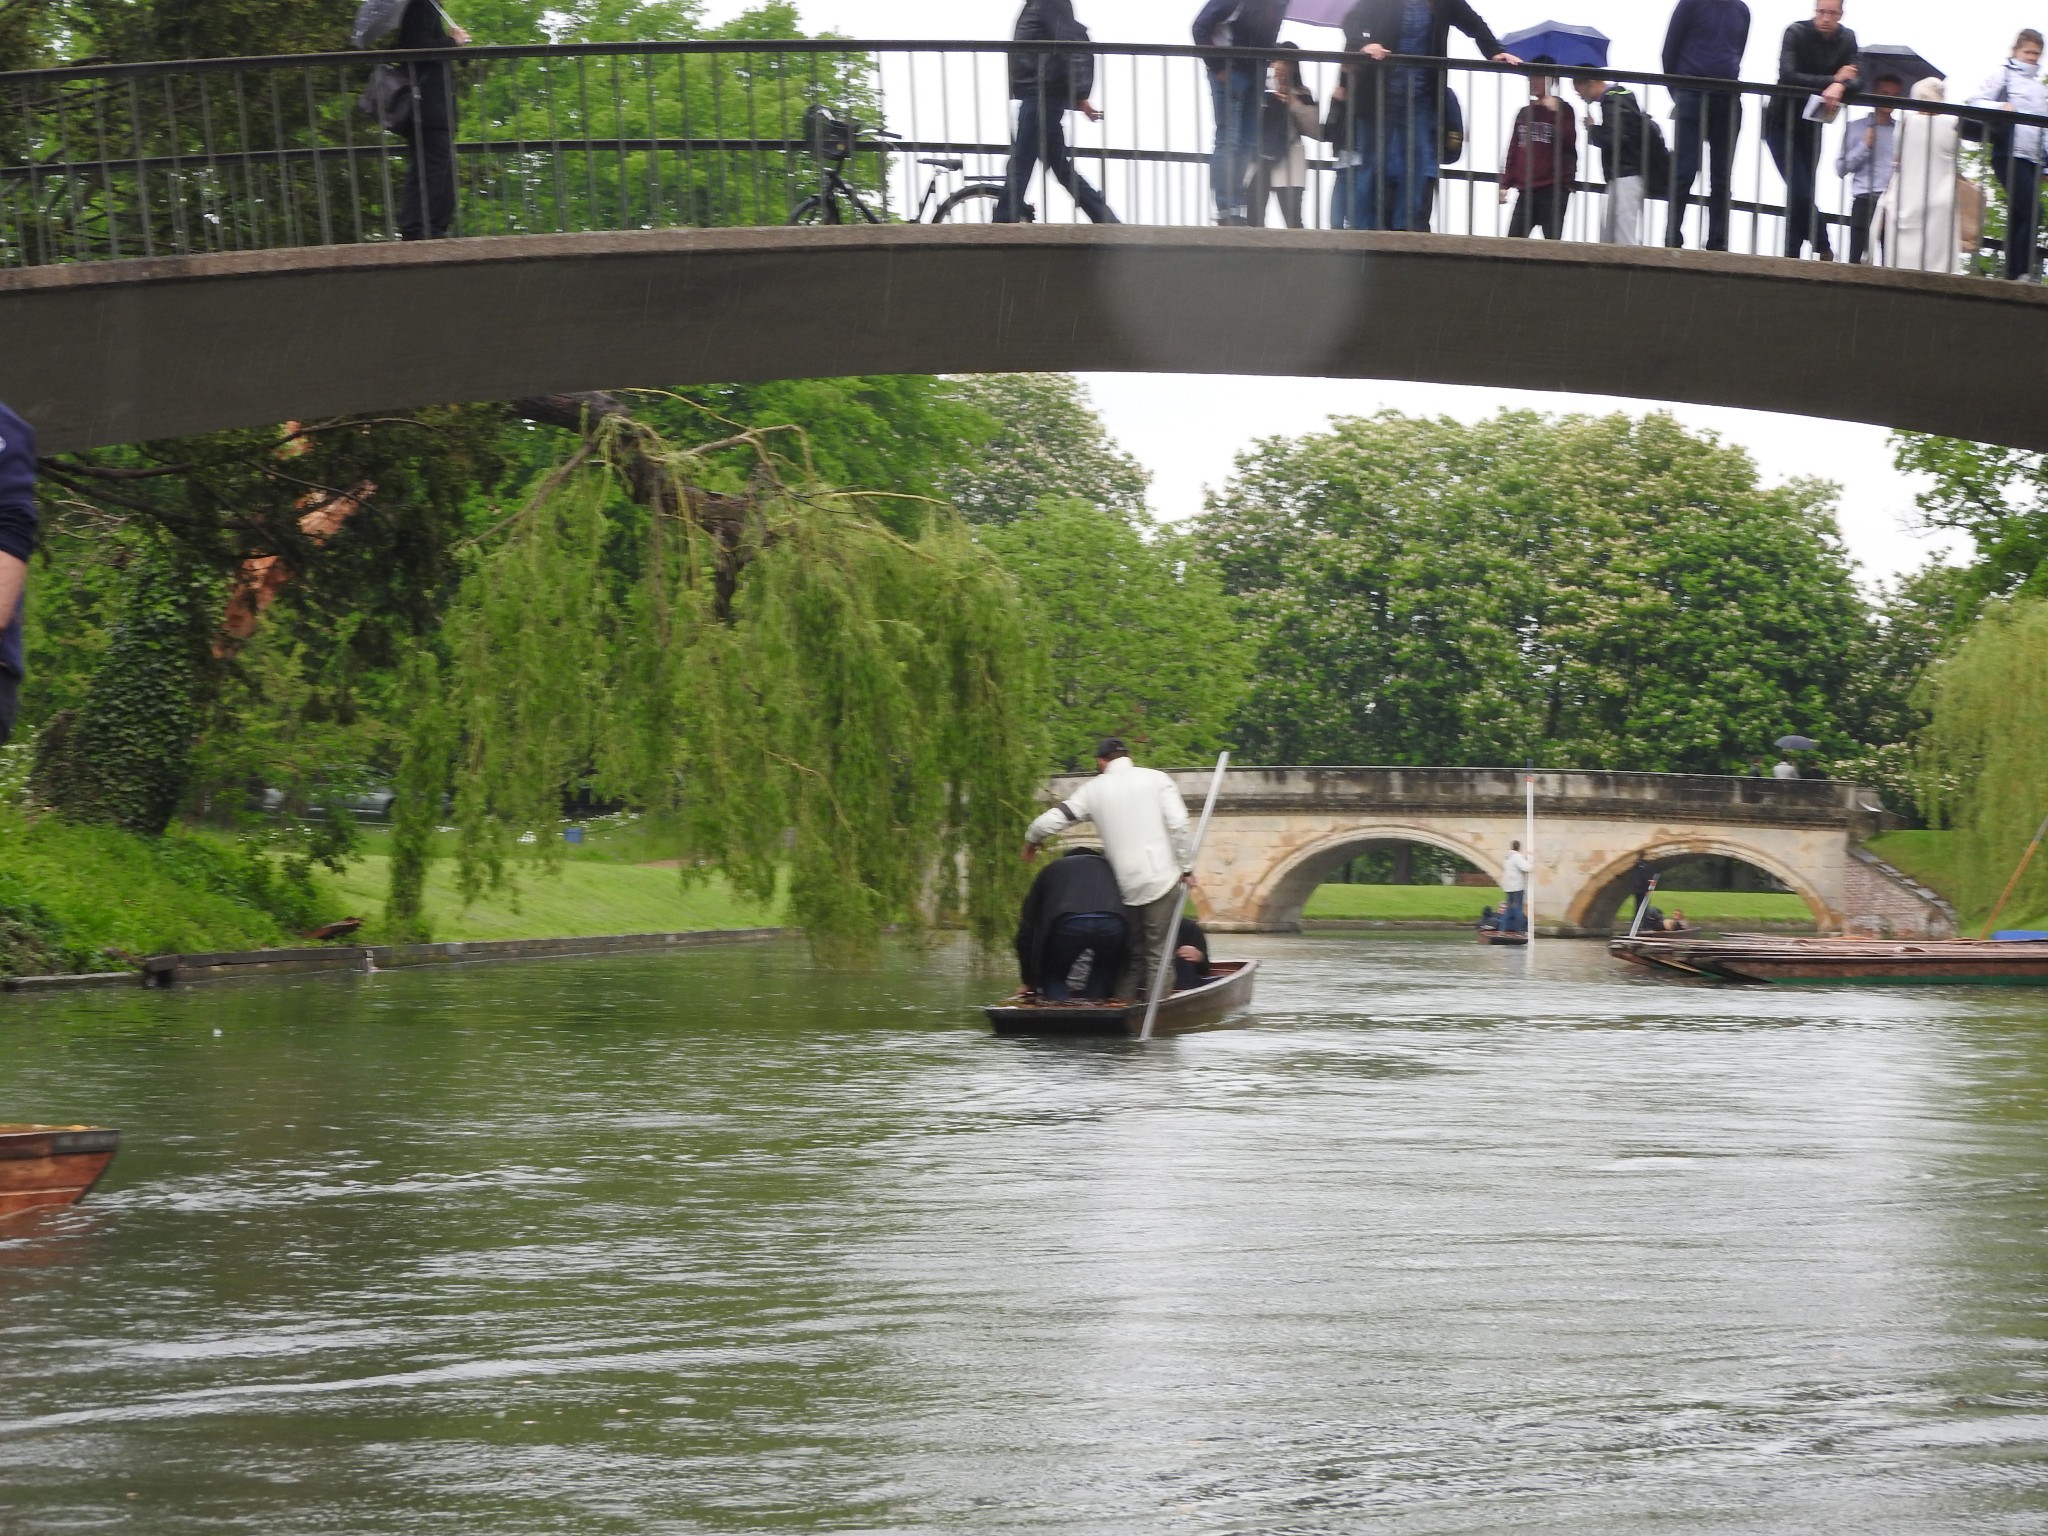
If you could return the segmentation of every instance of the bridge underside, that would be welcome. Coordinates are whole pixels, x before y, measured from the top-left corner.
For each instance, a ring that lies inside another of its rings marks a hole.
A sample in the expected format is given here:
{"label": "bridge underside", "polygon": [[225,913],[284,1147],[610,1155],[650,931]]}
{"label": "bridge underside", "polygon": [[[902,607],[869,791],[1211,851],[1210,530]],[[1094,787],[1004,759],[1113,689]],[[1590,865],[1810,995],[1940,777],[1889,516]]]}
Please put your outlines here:
{"label": "bridge underside", "polygon": [[1379,378],[1589,393],[1793,412],[2048,450],[2048,423],[2029,361],[2048,347],[2048,293],[2039,287],[1706,253],[1396,234],[1082,227],[895,226],[870,229],[666,230],[335,247],[0,271],[0,394],[40,427],[49,452],[333,414],[594,388],[873,373],[1120,371]]}

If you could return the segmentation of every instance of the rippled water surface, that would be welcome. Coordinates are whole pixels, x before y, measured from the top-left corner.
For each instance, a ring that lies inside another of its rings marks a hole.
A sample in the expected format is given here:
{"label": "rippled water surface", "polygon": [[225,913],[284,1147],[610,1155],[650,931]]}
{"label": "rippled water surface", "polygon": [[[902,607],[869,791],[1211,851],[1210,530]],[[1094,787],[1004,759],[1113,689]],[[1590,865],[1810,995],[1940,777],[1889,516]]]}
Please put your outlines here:
{"label": "rippled water surface", "polygon": [[1536,958],[1427,938],[1239,940],[1266,963],[1254,1027],[1137,1046],[995,1041],[968,1006],[994,989],[957,951],[892,954],[873,977],[829,973],[787,946],[0,1002],[0,1118],[119,1123],[127,1145],[92,1204],[0,1245],[0,1532],[897,1532],[1880,1532],[2048,1532],[2048,994],[1711,990],[1627,974],[1594,946],[1547,944]]}

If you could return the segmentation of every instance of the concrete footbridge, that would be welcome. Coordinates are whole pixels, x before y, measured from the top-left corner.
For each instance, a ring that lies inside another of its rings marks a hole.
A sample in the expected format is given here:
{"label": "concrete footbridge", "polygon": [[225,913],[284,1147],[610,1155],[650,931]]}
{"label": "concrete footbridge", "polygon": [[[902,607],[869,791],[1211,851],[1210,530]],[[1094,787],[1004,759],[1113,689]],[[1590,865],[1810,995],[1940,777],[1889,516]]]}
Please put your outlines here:
{"label": "concrete footbridge", "polygon": [[[1708,212],[1677,186],[1647,188],[1651,218],[1633,243],[1600,244],[1604,182],[1574,186],[1561,242],[1504,239],[1500,153],[1528,89],[1523,70],[1474,61],[1417,60],[1469,130],[1439,179],[1427,230],[1401,230],[1356,198],[1328,145],[1310,153],[1307,229],[1218,227],[1210,67],[1263,68],[1257,51],[1090,45],[1102,124],[1070,123],[1079,165],[1124,222],[1091,226],[1042,170],[1019,190],[1036,223],[996,223],[1012,137],[1009,54],[1072,53],[1071,45],[751,40],[429,49],[396,57],[416,96],[444,95],[447,111],[389,131],[357,107],[377,52],[76,67],[0,75],[0,388],[56,452],[299,419],[588,389],[894,372],[1121,371],[1381,378],[1575,392],[1786,411],[2048,450],[2030,359],[2048,349],[2048,291],[1991,279],[1997,244],[1961,251],[1955,229],[1869,266],[1790,260],[1776,181],[1745,153],[1726,211],[1727,250],[1663,249],[1667,204],[1692,248],[1706,242]],[[1745,122],[1804,107],[1804,91],[1610,71],[1660,120],[1704,90],[1741,97]],[[1292,53],[1323,102],[1356,55]],[[1851,190],[1829,178],[1820,190],[1820,231],[1842,236]],[[1984,110],[1891,100],[1911,128]]]}
{"label": "concrete footbridge", "polygon": [[[1622,772],[1540,771],[1536,773],[1535,914],[1539,931],[1569,936],[1605,935],[1612,930],[1639,855],[1659,869],[1700,857],[1734,858],[1776,877],[1805,901],[1822,932],[1872,928],[1900,936],[1939,937],[1953,932],[1954,914],[1939,898],[1872,856],[1860,845],[1880,828],[1883,809],[1875,792],[1851,783]],[[1283,931],[1298,927],[1307,898],[1333,873],[1374,843],[1411,842],[1445,850],[1498,879],[1512,839],[1526,839],[1527,773],[1508,769],[1371,767],[1232,768],[1226,775],[1197,874],[1205,918],[1220,931]],[[1193,809],[1208,794],[1211,772],[1182,769],[1172,774]],[[1049,801],[1065,797],[1083,781],[1058,778],[1047,787]]]}

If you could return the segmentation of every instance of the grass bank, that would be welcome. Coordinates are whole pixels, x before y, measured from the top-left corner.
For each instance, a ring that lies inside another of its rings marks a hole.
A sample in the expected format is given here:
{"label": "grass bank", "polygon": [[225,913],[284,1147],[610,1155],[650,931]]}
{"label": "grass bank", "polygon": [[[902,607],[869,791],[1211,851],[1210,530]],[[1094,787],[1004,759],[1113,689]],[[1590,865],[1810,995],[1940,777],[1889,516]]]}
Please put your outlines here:
{"label": "grass bank", "polygon": [[[1957,899],[1957,893],[1974,883],[1964,879],[1962,840],[1951,832],[1919,830],[1889,833],[1870,841],[1869,851],[1956,904],[1964,933],[1973,935],[1990,915],[1989,905],[1966,906]],[[2021,896],[1998,917],[2000,929],[2048,929],[2048,909]],[[1997,870],[1995,884],[2001,887],[2012,870]],[[2025,849],[2012,850],[2015,865]],[[2042,860],[2037,856],[2035,868],[2039,868]]]}
{"label": "grass bank", "polygon": [[[1425,885],[1397,886],[1355,885],[1324,885],[1313,894],[1303,915],[1310,920],[1435,921],[1475,923],[1483,906],[1501,904],[1504,895],[1496,888]],[[1664,910],[1681,909],[1690,918],[1710,926],[1746,923],[1811,923],[1811,913],[1800,898],[1791,894],[1709,891],[1673,891],[1659,893]],[[1624,902],[1625,913],[1633,908]]]}

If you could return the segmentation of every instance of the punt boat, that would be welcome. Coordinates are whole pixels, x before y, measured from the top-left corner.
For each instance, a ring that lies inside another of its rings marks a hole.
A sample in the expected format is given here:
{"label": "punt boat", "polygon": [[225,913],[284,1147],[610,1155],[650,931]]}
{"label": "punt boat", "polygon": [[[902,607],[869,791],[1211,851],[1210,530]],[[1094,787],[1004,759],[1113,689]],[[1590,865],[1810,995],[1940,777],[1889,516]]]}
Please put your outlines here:
{"label": "punt boat", "polygon": [[[1139,1037],[1146,1012],[1144,1003],[1066,1001],[1050,1002],[1010,1000],[983,1010],[997,1035],[1031,1035]],[[1161,1001],[1154,1026],[1155,1035],[1176,1034],[1221,1025],[1250,1006],[1259,962],[1251,961],[1211,961],[1208,979],[1199,986],[1174,993]]]}
{"label": "punt boat", "polygon": [[120,1132],[112,1129],[0,1124],[0,1226],[40,1209],[68,1206],[80,1201],[102,1176],[118,1148]]}
{"label": "punt boat", "polygon": [[1710,941],[1671,934],[1613,939],[1609,951],[1622,959],[1662,972],[1719,981],[1774,984],[2048,986],[2048,942],[1958,939],[1941,941],[1732,935]]}
{"label": "punt boat", "polygon": [[1478,944],[1487,946],[1526,947],[1529,941],[1527,932],[1479,929],[1476,935]]}

